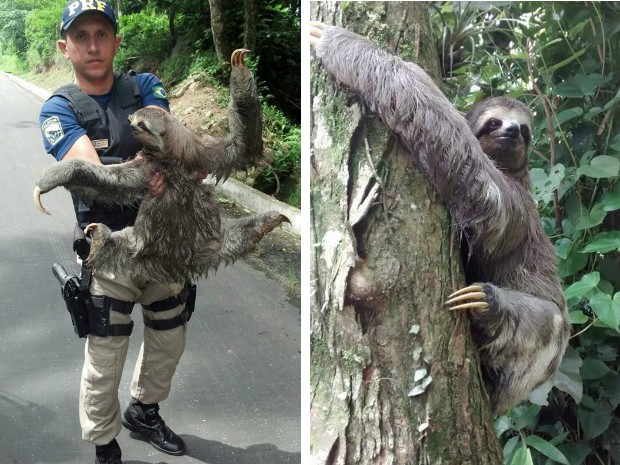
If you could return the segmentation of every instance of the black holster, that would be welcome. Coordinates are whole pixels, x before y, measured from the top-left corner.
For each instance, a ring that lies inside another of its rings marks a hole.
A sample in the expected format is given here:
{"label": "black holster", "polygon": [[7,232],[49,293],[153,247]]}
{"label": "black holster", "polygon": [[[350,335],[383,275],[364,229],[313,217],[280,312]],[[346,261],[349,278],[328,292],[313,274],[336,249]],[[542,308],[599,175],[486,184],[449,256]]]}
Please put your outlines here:
{"label": "black holster", "polygon": [[61,294],[64,300],[71,318],[74,329],[79,338],[86,337],[89,333],[89,326],[87,316],[87,297],[88,291],[84,292],[80,279],[74,275],[68,275],[61,265],[55,263],[52,268],[55,276],[61,285]]}
{"label": "black holster", "polygon": [[106,296],[92,296],[89,291],[91,274],[87,269],[82,269],[83,275],[81,279],[73,275],[68,275],[62,266],[55,263],[52,268],[57,279],[61,284],[61,292],[71,317],[75,332],[81,338],[85,337],[90,334],[101,337],[114,336],[130,336],[133,328],[133,321],[127,324],[110,324],[110,310],[130,315],[135,303],[122,301]]}
{"label": "black holster", "polygon": [[80,259],[85,260],[89,254],[90,250],[91,243],[91,239],[86,236],[80,224],[76,224],[74,231],[74,236],[73,249],[80,258]]}
{"label": "black holster", "polygon": [[185,311],[187,312],[187,321],[189,321],[194,311],[195,307],[196,298],[197,290],[195,283],[188,282],[186,285],[186,288],[188,292],[186,303]]}

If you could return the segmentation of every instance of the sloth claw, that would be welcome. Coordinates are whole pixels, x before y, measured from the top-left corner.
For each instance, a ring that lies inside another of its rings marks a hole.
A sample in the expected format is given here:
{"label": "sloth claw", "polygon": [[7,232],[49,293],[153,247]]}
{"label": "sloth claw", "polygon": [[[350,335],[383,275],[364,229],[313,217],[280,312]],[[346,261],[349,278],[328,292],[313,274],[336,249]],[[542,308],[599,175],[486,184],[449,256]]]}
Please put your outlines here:
{"label": "sloth claw", "polygon": [[255,244],[259,242],[266,234],[274,230],[276,227],[285,222],[287,222],[290,224],[289,218],[284,215],[274,212],[268,212],[259,218],[257,227],[251,237],[251,242]]}
{"label": "sloth claw", "polygon": [[449,305],[453,303],[465,300],[475,299],[476,300],[483,300],[486,298],[486,294],[483,292],[472,292],[470,293],[458,295],[457,297],[452,298],[445,302],[446,305]]}
{"label": "sloth claw", "polygon": [[33,194],[33,200],[35,205],[38,210],[45,214],[50,215],[52,214],[42,205],[40,195],[41,197],[41,189],[39,186],[35,186],[35,188]]}
{"label": "sloth claw", "polygon": [[93,234],[96,230],[98,226],[98,223],[89,223],[84,230],[84,232],[86,236],[91,236],[91,238]]}
{"label": "sloth claw", "polygon": [[468,302],[466,303],[454,306],[449,308],[449,310],[453,311],[457,310],[470,309],[478,311],[484,311],[488,310],[489,306],[490,305],[486,302]]}
{"label": "sloth claw", "polygon": [[482,292],[484,288],[480,285],[470,285],[459,290],[448,296],[450,298],[451,298],[470,292]]}
{"label": "sloth claw", "polygon": [[244,65],[244,59],[246,54],[250,52],[249,50],[245,49],[237,49],[232,52],[230,62],[232,66]]}
{"label": "sloth claw", "polygon": [[[483,286],[477,285],[471,285],[457,291],[450,295],[449,300],[445,301],[445,305],[450,305],[449,310],[453,311],[458,310],[470,309],[478,311],[485,311],[489,309],[489,303],[486,301],[487,295],[483,290]],[[452,304],[463,301],[468,301],[457,305]]]}

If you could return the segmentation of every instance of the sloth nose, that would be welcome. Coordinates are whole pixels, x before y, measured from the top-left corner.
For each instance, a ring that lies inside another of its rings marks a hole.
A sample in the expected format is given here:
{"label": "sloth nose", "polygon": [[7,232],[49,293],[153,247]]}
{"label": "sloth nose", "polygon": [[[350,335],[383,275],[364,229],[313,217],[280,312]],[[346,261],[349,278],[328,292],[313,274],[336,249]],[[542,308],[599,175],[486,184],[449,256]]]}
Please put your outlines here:
{"label": "sloth nose", "polygon": [[507,136],[511,137],[518,138],[520,131],[519,125],[515,124],[511,124],[505,128],[504,133]]}

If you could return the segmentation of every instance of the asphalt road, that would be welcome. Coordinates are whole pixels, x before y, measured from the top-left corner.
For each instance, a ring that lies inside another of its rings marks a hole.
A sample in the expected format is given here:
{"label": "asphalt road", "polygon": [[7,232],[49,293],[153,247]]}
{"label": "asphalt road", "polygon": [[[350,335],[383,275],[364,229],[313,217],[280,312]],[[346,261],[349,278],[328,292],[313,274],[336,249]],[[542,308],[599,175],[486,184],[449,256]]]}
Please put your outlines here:
{"label": "asphalt road", "polygon": [[[59,262],[69,270],[78,271],[71,246],[74,217],[69,193],[60,189],[42,197],[44,204],[53,216],[40,214],[32,204],[32,189],[41,170],[55,160],[44,152],[38,125],[38,114],[42,101],[0,73],[0,199],[0,345],[0,463],[94,463],[94,446],[81,440],[78,418],[78,393],[84,342],[74,334],[56,281],[51,272],[52,262]],[[300,463],[300,310],[290,303],[283,287],[242,261],[218,272],[216,276],[199,282],[196,310],[189,324],[187,346],[174,379],[171,397],[161,405],[161,413],[169,426],[184,438],[189,450],[185,456],[174,457],[156,451],[133,433],[123,430],[118,438],[125,463],[223,463],[246,464]],[[133,313],[135,325],[120,391],[122,409],[130,399],[129,386],[142,335],[141,311],[136,307]]]}

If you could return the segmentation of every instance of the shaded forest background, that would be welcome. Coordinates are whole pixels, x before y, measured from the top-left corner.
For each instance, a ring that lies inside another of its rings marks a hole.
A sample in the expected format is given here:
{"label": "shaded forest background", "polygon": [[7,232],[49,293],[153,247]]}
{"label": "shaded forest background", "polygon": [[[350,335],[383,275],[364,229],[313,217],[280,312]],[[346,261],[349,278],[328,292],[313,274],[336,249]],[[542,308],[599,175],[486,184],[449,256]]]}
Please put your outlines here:
{"label": "shaded forest background", "polygon": [[[257,78],[263,109],[266,145],[265,162],[254,178],[254,187],[298,207],[301,203],[300,170],[301,139],[300,120],[300,0],[113,0],[120,23],[119,34],[124,38],[115,61],[115,69],[122,71],[152,72],[160,77],[169,91],[190,76],[195,75],[221,90],[221,104],[226,107],[230,52],[238,48],[248,48],[252,52],[247,59]],[[55,44],[59,37],[59,23],[67,0],[0,0],[0,69],[16,73],[43,74],[59,66],[66,66]],[[70,79],[68,73],[60,84]]]}
{"label": "shaded forest background", "polygon": [[[556,377],[534,392],[527,401],[495,420],[494,424],[503,452],[505,465],[554,464],[620,465],[620,459],[620,276],[620,68],[620,2],[434,2],[429,5],[436,50],[442,65],[442,89],[458,109],[465,111],[488,96],[508,95],[527,103],[535,113],[530,164],[535,197],[545,230],[555,247],[573,329],[569,347]],[[382,32],[369,27],[370,39],[383,40]],[[342,2],[342,10],[354,9],[354,2]],[[416,30],[402,29],[402,35],[416,34]],[[444,447],[461,447],[455,442]]]}

